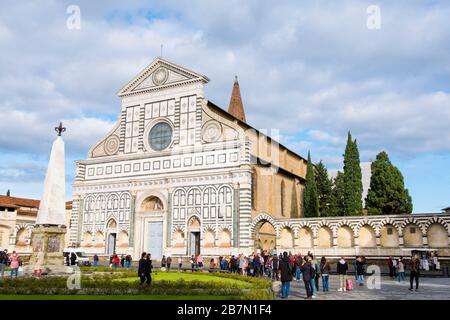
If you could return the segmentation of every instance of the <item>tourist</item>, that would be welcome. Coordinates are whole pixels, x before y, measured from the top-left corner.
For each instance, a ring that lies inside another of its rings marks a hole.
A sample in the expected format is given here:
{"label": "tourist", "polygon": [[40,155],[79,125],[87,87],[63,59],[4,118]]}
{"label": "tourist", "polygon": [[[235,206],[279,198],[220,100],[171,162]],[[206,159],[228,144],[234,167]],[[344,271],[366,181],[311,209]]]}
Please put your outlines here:
{"label": "tourist", "polygon": [[409,290],[412,291],[413,289],[413,283],[415,279],[415,281],[416,286],[415,290],[418,291],[419,284],[420,268],[420,263],[419,259],[417,255],[414,255],[411,260],[410,263],[410,286]]}
{"label": "tourist", "polygon": [[321,259],[320,268],[320,272],[322,280],[323,290],[324,292],[328,292],[329,290],[329,280],[330,266],[325,257],[322,257]]}
{"label": "tourist", "polygon": [[34,268],[34,276],[37,277],[42,277],[42,270],[44,262],[45,254],[45,252],[41,249],[38,250],[36,262]]}
{"label": "tourist", "polygon": [[397,280],[400,284],[405,278],[405,267],[402,256],[398,259],[397,268]]}
{"label": "tourist", "polygon": [[364,269],[365,271],[364,263],[362,257],[360,255],[356,261],[356,269],[357,281],[360,287],[364,285]]}
{"label": "tourist", "polygon": [[66,264],[66,266],[70,266],[70,255],[69,253],[65,253],[64,255]]}
{"label": "tourist", "polygon": [[146,259],[147,255],[145,251],[141,254],[141,258],[138,263],[138,275],[140,279],[140,285],[143,285],[145,281],[146,269],[146,265],[147,261]]}
{"label": "tourist", "polygon": [[354,262],[354,272],[355,280],[358,280],[357,271],[357,266],[358,256],[356,256]]}
{"label": "tourist", "polygon": [[[256,254],[253,259],[253,276],[259,276],[260,262],[259,256],[260,255]],[[287,253],[286,254],[287,256]]]}
{"label": "tourist", "polygon": [[195,259],[194,255],[192,255],[190,261],[191,267],[191,271],[194,272],[195,266]]}
{"label": "tourist", "polygon": [[248,258],[245,256],[244,255],[243,266],[242,264],[243,275],[245,276],[249,275],[247,274],[248,264]]}
{"label": "tourist", "polygon": [[347,273],[348,269],[348,265],[344,257],[341,257],[337,264],[337,272],[339,276],[340,284],[340,288],[337,290],[340,291],[346,291]]}
{"label": "tourist", "polygon": [[271,278],[271,265],[272,257],[270,256],[271,257],[267,257],[264,268],[265,268],[265,273],[266,277]]}
{"label": "tourist", "polygon": [[238,264],[238,273],[239,275],[243,275],[243,269],[244,259],[244,255],[242,254],[239,255]]}
{"label": "tourist", "polygon": [[161,261],[161,271],[165,271],[166,265],[166,258],[164,254]]}
{"label": "tourist", "polygon": [[151,258],[151,254],[149,253],[148,252],[146,259],[147,262],[146,267],[146,282],[147,286],[150,286],[152,280],[151,275],[153,267]]}
{"label": "tourist", "polygon": [[117,268],[118,267],[119,267],[120,260],[117,254],[115,254],[113,258],[113,267]]}
{"label": "tourist", "polygon": [[204,270],[203,269],[204,263],[203,265],[204,260],[203,256],[199,254],[196,260],[197,265],[200,270]]}
{"label": "tourist", "polygon": [[0,277],[2,277],[4,276],[4,272],[9,260],[7,252],[7,249],[3,250],[5,251],[0,251]]}
{"label": "tourist", "polygon": [[167,271],[170,271],[171,264],[172,262],[172,258],[169,256],[168,256],[166,261],[167,265]]}
{"label": "tourist", "polygon": [[309,255],[311,259],[311,265],[314,270],[314,275],[311,279],[312,294],[312,298],[315,298],[318,290],[319,290],[319,284],[320,270],[319,266],[312,253],[309,254]]}
{"label": "tourist", "polygon": [[295,274],[297,282],[300,282],[302,279],[302,272],[301,268],[303,259],[300,253],[299,253],[294,257],[295,273]]}
{"label": "tourist", "polygon": [[393,278],[396,278],[397,276],[397,261],[396,259],[392,259],[393,274]]}
{"label": "tourist", "polygon": [[93,267],[97,267],[99,262],[99,258],[97,254],[95,254],[93,258]]}
{"label": "tourist", "polygon": [[394,277],[393,260],[391,256],[388,259],[388,260],[389,275],[392,279]]}
{"label": "tourist", "polygon": [[279,272],[278,274],[279,268],[279,261],[280,261],[277,255],[275,254],[272,260],[272,266],[271,264],[272,272],[272,279],[276,280],[277,282],[279,279]]}
{"label": "tourist", "polygon": [[125,260],[125,268],[130,268],[131,266],[132,259],[131,255],[126,255]]}
{"label": "tourist", "polygon": [[70,265],[72,266],[76,265],[77,257],[75,253],[73,252],[71,252],[70,257]]}
{"label": "tourist", "polygon": [[178,267],[179,271],[181,271],[183,262],[182,256],[181,255],[178,259]]}
{"label": "tourist", "polygon": [[307,297],[306,295],[306,299],[311,299],[312,297],[312,282],[311,280],[315,277],[314,270],[311,264],[311,260],[312,260],[310,255],[308,255],[304,257],[305,261],[302,265],[301,268],[302,272],[302,276],[306,291]]}
{"label": "tourist", "polygon": [[125,257],[123,254],[120,259],[120,264],[123,269],[125,265]]}
{"label": "tourist", "polygon": [[15,250],[14,252],[13,250],[12,254],[9,259],[10,261],[10,277],[12,278],[14,274],[17,278],[18,275],[19,263],[19,258]]}
{"label": "tourist", "polygon": [[281,287],[281,298],[284,299],[288,297],[289,293],[290,285],[291,280],[292,282],[292,269],[289,257],[288,256],[287,252],[283,252],[283,257],[281,261],[280,262],[280,269],[282,286]]}

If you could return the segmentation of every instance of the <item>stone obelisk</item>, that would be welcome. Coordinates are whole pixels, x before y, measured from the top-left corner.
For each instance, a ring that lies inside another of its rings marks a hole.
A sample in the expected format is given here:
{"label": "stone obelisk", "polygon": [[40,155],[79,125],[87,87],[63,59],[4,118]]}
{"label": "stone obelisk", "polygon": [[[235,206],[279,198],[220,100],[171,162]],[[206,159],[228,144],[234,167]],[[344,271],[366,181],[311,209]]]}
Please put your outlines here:
{"label": "stone obelisk", "polygon": [[39,252],[44,252],[43,272],[50,273],[71,272],[70,268],[64,267],[64,259],[63,255],[64,245],[64,238],[66,233],[65,218],[65,151],[64,142],[60,134],[65,131],[61,122],[59,126],[54,129],[58,134],[52,146],[51,152],[44,184],[44,189],[41,198],[36,221],[32,234],[31,244],[33,248],[33,253],[30,260],[30,264],[27,271],[32,272]]}

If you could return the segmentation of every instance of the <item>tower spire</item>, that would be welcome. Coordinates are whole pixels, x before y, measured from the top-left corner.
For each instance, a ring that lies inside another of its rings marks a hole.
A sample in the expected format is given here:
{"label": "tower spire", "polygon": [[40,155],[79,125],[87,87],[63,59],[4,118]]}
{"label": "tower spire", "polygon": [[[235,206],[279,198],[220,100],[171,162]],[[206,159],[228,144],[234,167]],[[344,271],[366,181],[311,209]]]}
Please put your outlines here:
{"label": "tower spire", "polygon": [[246,119],[242,100],[237,76],[235,76],[235,80],[233,85],[231,97],[228,109],[228,112],[235,117],[240,120],[246,123]]}

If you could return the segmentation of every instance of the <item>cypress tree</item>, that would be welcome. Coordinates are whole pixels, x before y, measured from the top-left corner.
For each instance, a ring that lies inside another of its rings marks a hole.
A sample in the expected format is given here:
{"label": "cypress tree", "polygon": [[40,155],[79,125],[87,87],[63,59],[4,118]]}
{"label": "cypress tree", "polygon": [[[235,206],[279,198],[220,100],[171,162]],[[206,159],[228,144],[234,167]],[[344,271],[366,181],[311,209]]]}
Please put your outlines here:
{"label": "cypress tree", "polygon": [[386,152],[382,151],[377,155],[376,159],[371,165],[371,175],[370,188],[366,200],[366,206],[369,214],[373,215],[392,214],[404,214],[412,212],[412,200],[407,189],[405,189],[403,176],[398,168],[392,164]]}
{"label": "cypress tree", "polygon": [[343,171],[344,189],[345,215],[353,216],[362,214],[362,194],[363,190],[362,181],[362,175],[360,165],[360,158],[356,140],[352,140],[351,134],[349,131],[348,136],[347,143],[344,155],[344,167]]}
{"label": "cypress tree", "polygon": [[330,209],[329,214],[332,216],[341,216],[345,215],[345,211],[344,190],[344,177],[342,172],[338,171],[337,175],[333,181],[333,185],[331,195]]}
{"label": "cypress tree", "polygon": [[319,206],[317,188],[314,172],[314,169],[311,160],[310,152],[308,152],[308,160],[307,165],[306,180],[304,194],[304,217],[315,217],[319,216]]}
{"label": "cypress tree", "polygon": [[328,176],[328,172],[321,160],[316,167],[316,179],[318,192],[319,206],[319,210],[320,216],[330,216],[331,195],[332,189],[332,183]]}

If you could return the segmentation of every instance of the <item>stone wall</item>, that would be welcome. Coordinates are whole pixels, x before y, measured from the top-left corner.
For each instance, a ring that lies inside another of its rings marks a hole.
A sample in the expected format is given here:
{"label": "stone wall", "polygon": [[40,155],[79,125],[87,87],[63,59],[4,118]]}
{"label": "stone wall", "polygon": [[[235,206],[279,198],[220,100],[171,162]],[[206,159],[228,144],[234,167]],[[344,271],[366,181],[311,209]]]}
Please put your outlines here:
{"label": "stone wall", "polygon": [[409,255],[412,249],[429,250],[438,250],[440,256],[450,258],[450,251],[449,242],[450,232],[449,228],[450,214],[424,214],[373,216],[357,216],[316,218],[278,219],[264,213],[255,217],[251,226],[252,237],[258,237],[262,226],[267,229],[267,224],[271,225],[275,231],[275,248],[279,251],[286,251],[306,253],[311,251],[318,255],[331,257],[363,255],[370,257],[377,257]]}

